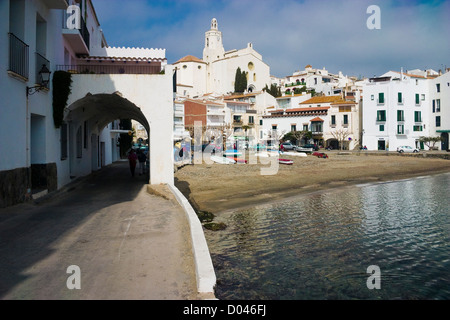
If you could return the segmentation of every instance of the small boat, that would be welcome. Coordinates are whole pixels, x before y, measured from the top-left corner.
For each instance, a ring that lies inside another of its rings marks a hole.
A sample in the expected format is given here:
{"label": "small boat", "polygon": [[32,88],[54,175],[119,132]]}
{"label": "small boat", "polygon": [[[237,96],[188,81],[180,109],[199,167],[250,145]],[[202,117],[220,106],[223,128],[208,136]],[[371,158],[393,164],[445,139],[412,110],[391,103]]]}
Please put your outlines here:
{"label": "small boat", "polygon": [[232,159],[225,157],[215,156],[211,156],[210,159],[216,163],[223,164],[232,164],[236,163],[236,161]]}
{"label": "small boat", "polygon": [[282,164],[291,165],[293,164],[293,160],[285,159],[279,159],[279,163]]}
{"label": "small boat", "polygon": [[223,152],[223,155],[226,156],[230,156],[235,157],[242,156],[242,153],[237,150],[227,150]]}
{"label": "small boat", "polygon": [[232,159],[233,160],[237,163],[247,163],[247,160],[236,157],[233,157],[227,156],[228,159]]}
{"label": "small boat", "polygon": [[324,153],[319,152],[315,152],[311,155],[316,156],[319,158],[328,158],[328,155]]}

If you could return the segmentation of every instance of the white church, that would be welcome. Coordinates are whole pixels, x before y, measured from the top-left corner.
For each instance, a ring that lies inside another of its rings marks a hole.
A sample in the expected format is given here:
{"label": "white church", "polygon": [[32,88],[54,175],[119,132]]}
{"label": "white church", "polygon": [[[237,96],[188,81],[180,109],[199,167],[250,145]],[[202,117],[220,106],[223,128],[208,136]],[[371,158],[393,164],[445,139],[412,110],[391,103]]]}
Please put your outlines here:
{"label": "white church", "polygon": [[234,89],[236,71],[238,67],[247,74],[247,92],[261,91],[266,85],[270,86],[271,81],[270,72],[270,67],[262,60],[262,56],[253,49],[252,43],[248,43],[246,48],[238,50],[235,49],[227,51],[224,50],[222,33],[218,28],[218,22],[214,17],[211,21],[211,28],[205,34],[205,46],[203,50],[203,58],[201,59],[191,55],[186,56],[174,63],[173,65],[177,72],[177,93],[179,96],[191,98],[209,93],[221,95],[233,93]]}

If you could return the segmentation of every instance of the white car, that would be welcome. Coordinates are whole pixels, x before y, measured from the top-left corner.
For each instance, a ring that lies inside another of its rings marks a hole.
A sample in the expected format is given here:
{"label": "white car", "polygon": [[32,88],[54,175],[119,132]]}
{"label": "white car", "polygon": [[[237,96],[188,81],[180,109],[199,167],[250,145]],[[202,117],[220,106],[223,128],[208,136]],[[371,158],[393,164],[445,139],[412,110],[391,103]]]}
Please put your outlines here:
{"label": "white car", "polygon": [[410,147],[411,146],[400,146],[397,148],[397,152],[402,153],[404,152],[409,153],[415,153],[419,152],[419,149]]}

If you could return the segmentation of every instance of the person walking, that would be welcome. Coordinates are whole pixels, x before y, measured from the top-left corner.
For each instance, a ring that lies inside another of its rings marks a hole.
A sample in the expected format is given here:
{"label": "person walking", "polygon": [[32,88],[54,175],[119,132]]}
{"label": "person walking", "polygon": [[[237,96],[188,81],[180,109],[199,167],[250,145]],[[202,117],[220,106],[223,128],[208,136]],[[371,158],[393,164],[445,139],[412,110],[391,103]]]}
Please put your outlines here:
{"label": "person walking", "polygon": [[137,160],[137,156],[134,150],[135,149],[131,149],[128,156],[130,169],[132,177],[134,177],[136,165]]}
{"label": "person walking", "polygon": [[141,175],[145,173],[145,163],[147,159],[146,155],[145,154],[142,150],[138,150],[138,154],[137,156],[139,163],[139,175]]}

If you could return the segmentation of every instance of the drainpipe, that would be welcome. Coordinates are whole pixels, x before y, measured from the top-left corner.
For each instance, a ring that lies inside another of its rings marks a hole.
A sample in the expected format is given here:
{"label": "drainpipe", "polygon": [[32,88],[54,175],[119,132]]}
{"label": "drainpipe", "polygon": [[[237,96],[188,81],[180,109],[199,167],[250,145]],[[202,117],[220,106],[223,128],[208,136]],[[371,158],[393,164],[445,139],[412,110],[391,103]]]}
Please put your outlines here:
{"label": "drainpipe", "polygon": [[27,95],[26,100],[26,158],[27,178],[28,178],[27,185],[27,192],[26,197],[31,197],[31,175],[30,144],[30,121],[29,104],[29,100]]}

